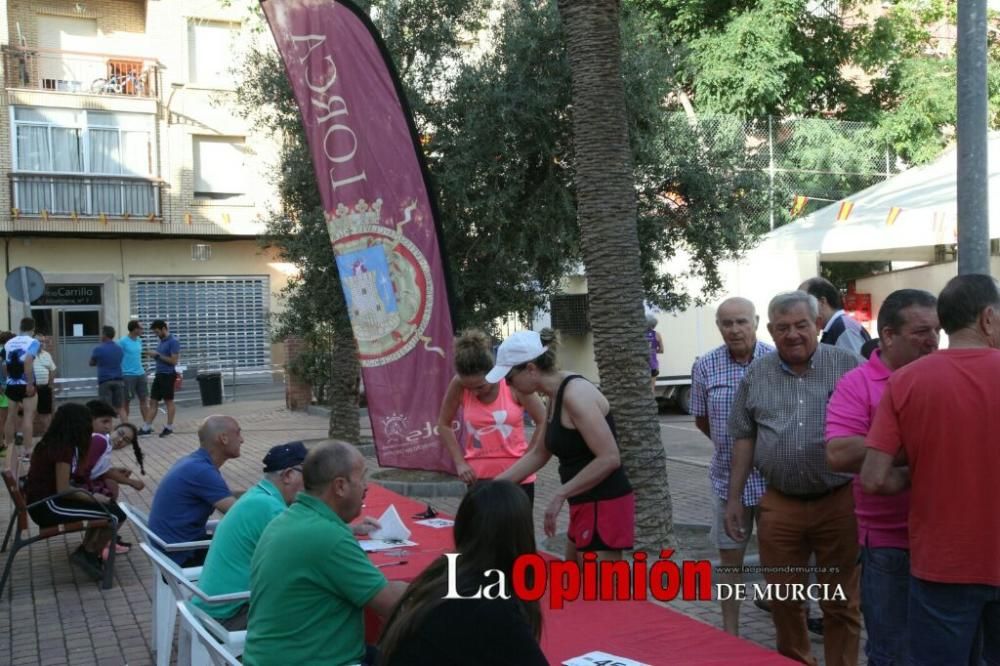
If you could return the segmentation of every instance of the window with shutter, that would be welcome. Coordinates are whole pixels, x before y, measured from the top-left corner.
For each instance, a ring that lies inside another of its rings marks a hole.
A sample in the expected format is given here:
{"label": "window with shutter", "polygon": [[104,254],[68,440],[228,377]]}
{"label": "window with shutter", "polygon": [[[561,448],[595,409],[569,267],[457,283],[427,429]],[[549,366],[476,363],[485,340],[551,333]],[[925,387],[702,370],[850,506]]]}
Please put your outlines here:
{"label": "window with shutter", "polygon": [[94,52],[97,48],[98,31],[96,19],[61,16],[39,15],[37,19],[38,35],[38,46],[45,51],[51,51],[39,58],[39,64],[42,87],[46,89],[75,92],[88,89],[91,82],[107,75],[103,63],[98,59],[73,57],[71,53],[58,52]]}
{"label": "window with shutter", "polygon": [[246,158],[245,154],[246,148],[243,138],[206,136],[193,136],[193,162],[195,181],[194,197],[205,199],[227,199],[242,196],[246,191],[245,164]]}
{"label": "window with shutter", "polygon": [[197,20],[191,20],[188,33],[189,41],[188,46],[189,78],[191,83],[201,86],[225,88],[233,88],[235,84],[234,74],[230,69],[232,65],[232,51],[239,28],[239,24]]}

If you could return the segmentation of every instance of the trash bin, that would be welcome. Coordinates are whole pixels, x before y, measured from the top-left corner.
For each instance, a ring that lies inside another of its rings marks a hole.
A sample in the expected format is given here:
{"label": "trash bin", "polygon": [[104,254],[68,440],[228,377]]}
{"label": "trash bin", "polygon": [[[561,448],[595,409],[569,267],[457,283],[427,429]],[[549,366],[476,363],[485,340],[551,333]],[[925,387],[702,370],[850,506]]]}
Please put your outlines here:
{"label": "trash bin", "polygon": [[202,406],[210,406],[222,404],[223,400],[223,393],[222,376],[221,372],[209,372],[196,375],[199,388]]}

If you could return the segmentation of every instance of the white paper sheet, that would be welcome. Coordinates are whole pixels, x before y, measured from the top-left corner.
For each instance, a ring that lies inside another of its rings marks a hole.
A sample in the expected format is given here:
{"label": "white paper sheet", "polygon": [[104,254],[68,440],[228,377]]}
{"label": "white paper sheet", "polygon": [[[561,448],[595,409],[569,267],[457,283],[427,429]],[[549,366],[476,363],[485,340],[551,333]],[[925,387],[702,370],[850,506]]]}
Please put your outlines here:
{"label": "white paper sheet", "polygon": [[359,540],[359,544],[364,552],[374,552],[386,550],[400,549],[401,548],[419,545],[413,541],[405,540],[394,540],[390,541],[378,539]]}
{"label": "white paper sheet", "polygon": [[415,524],[417,524],[433,528],[448,528],[454,526],[454,521],[452,520],[440,518],[430,518],[432,519],[427,519],[415,521]]}
{"label": "white paper sheet", "polygon": [[650,665],[623,657],[599,651],[594,651],[562,662],[563,666],[593,666],[598,663],[604,666],[650,666]]}
{"label": "white paper sheet", "polygon": [[411,534],[410,530],[405,526],[397,510],[394,505],[390,505],[381,516],[378,520],[381,527],[370,534],[372,540],[408,540]]}

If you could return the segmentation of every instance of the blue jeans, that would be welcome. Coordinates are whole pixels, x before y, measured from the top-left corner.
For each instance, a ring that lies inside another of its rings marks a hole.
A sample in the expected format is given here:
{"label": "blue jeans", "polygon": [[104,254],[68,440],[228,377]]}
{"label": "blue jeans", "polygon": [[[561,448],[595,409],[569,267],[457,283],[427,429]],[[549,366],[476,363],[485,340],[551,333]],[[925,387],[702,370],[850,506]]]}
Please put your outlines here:
{"label": "blue jeans", "polygon": [[981,635],[982,662],[991,666],[1000,665],[1000,586],[976,584],[954,584],[930,582],[911,576],[909,595],[909,664],[950,666],[970,663],[970,657],[979,647],[977,643]]}
{"label": "blue jeans", "polygon": [[908,550],[888,547],[877,548],[863,547],[861,551],[861,604],[867,635],[865,650],[869,666],[901,666],[906,663],[907,645],[907,624],[910,556]]}

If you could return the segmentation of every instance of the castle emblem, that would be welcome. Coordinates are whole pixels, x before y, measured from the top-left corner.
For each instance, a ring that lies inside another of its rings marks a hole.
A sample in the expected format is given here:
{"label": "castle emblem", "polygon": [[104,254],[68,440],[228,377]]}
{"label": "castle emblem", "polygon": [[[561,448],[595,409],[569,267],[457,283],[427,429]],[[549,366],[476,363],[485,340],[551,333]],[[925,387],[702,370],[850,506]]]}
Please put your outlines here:
{"label": "castle emblem", "polygon": [[443,354],[443,350],[431,345],[424,332],[429,323],[434,302],[433,280],[429,264],[419,249],[403,232],[404,226],[411,223],[421,224],[423,218],[414,202],[402,208],[402,222],[382,221],[382,200],[369,203],[361,199],[352,208],[341,203],[333,213],[327,213],[327,223],[355,337],[358,341],[361,365],[365,367],[381,366],[403,357],[423,341],[423,348],[433,353]]}

